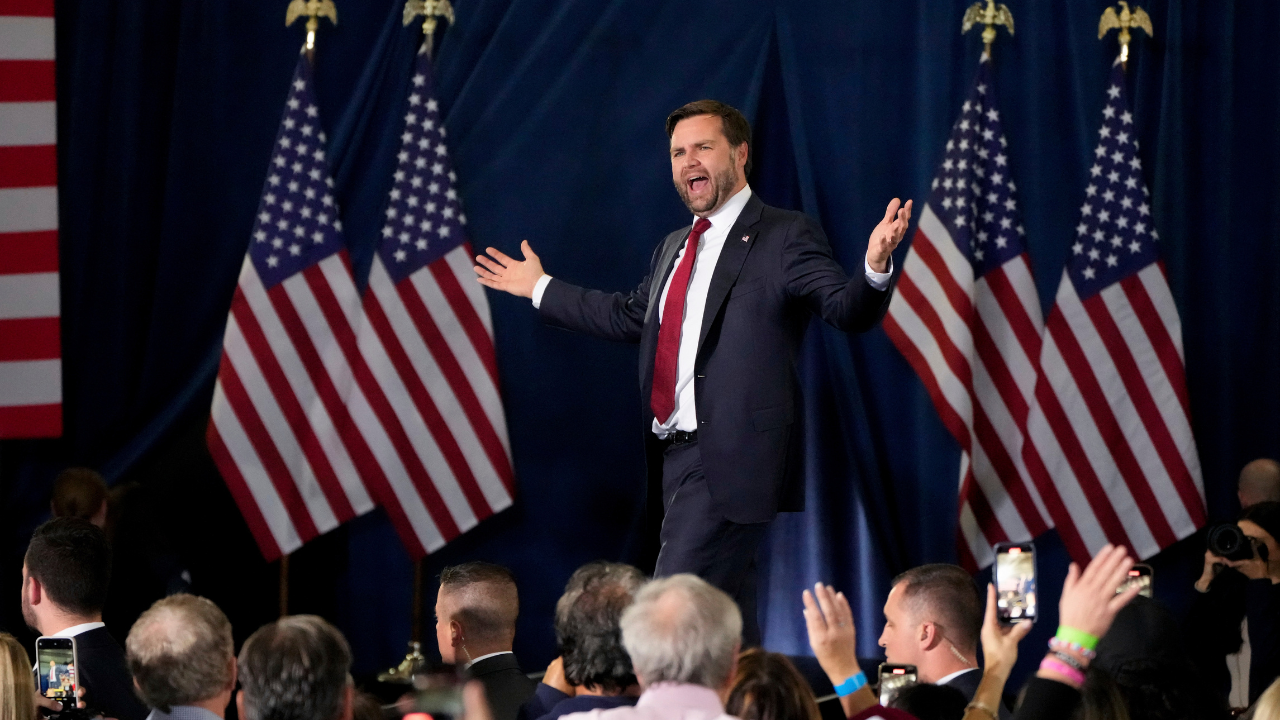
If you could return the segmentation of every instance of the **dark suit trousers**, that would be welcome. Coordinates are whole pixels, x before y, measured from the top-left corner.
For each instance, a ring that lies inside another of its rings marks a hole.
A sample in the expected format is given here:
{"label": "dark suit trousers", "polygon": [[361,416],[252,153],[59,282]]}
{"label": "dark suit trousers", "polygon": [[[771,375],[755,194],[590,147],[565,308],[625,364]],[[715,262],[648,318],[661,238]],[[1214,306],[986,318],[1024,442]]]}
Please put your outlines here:
{"label": "dark suit trousers", "polygon": [[715,504],[709,492],[697,442],[666,446],[663,455],[663,483],[662,494],[664,513],[660,536],[661,544],[654,577],[663,577],[681,573],[695,574],[724,591],[737,602],[743,617],[743,647],[759,646],[761,639],[756,613],[756,554],[769,523],[738,524],[727,520]]}

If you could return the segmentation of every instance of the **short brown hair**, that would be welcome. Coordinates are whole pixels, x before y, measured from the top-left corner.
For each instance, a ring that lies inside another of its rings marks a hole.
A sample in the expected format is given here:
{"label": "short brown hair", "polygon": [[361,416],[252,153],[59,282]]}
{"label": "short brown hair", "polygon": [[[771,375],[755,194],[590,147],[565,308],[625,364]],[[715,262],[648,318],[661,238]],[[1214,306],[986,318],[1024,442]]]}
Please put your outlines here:
{"label": "short brown hair", "polygon": [[894,578],[892,586],[902,585],[902,601],[916,614],[926,620],[942,626],[944,636],[964,652],[976,653],[984,613],[983,604],[972,578],[962,567],[946,564],[929,564],[911,569]]}
{"label": "short brown hair", "polygon": [[519,610],[518,592],[514,574],[506,567],[486,562],[474,561],[444,568],[440,575],[441,590],[455,596],[458,606],[452,618],[461,624],[467,637],[488,642],[512,642]]}
{"label": "short brown hair", "polygon": [[723,134],[731,146],[735,148],[744,143],[748,145],[747,161],[744,172],[749,173],[752,168],[751,137],[750,125],[742,113],[730,105],[712,99],[705,99],[688,103],[672,112],[666,120],[666,133],[670,139],[678,122],[691,117],[709,115],[719,117],[722,121]]}
{"label": "short brown hair", "polygon": [[737,669],[725,706],[725,712],[742,720],[820,720],[821,714],[809,685],[787,658],[783,655],[754,648],[739,655]]}
{"label": "short brown hair", "polygon": [[108,498],[108,488],[101,474],[91,469],[82,467],[72,467],[64,470],[55,478],[52,495],[52,509],[54,517],[76,517],[88,520],[93,518]]}

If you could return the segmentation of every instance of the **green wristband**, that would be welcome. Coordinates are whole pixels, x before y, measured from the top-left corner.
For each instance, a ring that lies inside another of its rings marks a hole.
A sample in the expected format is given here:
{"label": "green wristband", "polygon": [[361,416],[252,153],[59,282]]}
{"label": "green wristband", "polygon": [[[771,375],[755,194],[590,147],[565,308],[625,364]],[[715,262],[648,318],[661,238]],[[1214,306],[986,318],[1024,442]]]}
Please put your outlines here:
{"label": "green wristband", "polygon": [[1060,625],[1057,630],[1055,637],[1065,642],[1081,646],[1087,650],[1096,650],[1097,646],[1099,642],[1099,638],[1076,628]]}

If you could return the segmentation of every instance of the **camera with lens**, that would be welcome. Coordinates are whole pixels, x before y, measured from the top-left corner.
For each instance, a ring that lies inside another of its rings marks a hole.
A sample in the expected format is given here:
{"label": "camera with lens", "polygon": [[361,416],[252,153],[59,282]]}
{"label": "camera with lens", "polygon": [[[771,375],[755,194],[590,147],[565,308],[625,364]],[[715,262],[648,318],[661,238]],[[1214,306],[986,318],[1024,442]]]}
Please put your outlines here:
{"label": "camera with lens", "polygon": [[1248,536],[1234,523],[1227,523],[1211,527],[1208,532],[1207,539],[1208,550],[1213,554],[1227,560],[1248,560],[1257,556],[1266,562],[1268,551],[1266,545],[1256,545],[1253,539]]}

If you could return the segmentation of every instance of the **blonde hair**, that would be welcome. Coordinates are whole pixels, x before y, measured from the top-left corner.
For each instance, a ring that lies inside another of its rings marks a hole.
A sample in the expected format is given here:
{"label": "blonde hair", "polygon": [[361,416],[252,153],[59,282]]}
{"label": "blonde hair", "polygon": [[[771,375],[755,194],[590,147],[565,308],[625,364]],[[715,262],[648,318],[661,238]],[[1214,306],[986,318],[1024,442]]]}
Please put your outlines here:
{"label": "blonde hair", "polygon": [[1254,720],[1280,720],[1280,679],[1276,679],[1257,701],[1253,716]]}
{"label": "blonde hair", "polygon": [[33,698],[35,691],[34,681],[29,658],[24,648],[12,635],[0,631],[0,720],[34,720],[36,713]]}

